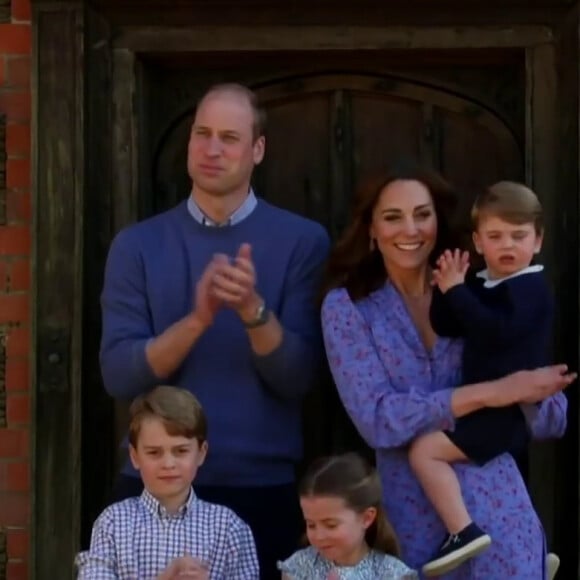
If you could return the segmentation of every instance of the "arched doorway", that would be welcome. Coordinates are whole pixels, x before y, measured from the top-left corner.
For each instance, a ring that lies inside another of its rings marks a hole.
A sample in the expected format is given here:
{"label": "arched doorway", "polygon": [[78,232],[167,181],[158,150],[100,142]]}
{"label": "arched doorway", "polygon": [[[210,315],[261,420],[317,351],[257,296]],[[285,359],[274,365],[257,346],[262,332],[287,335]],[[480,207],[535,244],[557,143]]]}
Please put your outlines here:
{"label": "arched doorway", "polygon": [[[395,160],[418,160],[439,170],[457,186],[459,194],[459,215],[467,216],[474,197],[482,188],[500,179],[522,179],[524,165],[521,147],[506,124],[482,105],[442,90],[394,77],[347,74],[318,74],[264,82],[253,87],[267,113],[266,157],[255,173],[254,186],[258,194],[273,203],[316,220],[323,224],[335,240],[348,220],[352,195],[359,180],[386,167]],[[318,390],[305,402],[305,459],[344,448],[367,450],[343,412],[328,373],[321,374]],[[190,182],[186,169],[186,152],[193,111],[188,110],[175,118],[158,142],[154,159],[154,198],[151,205],[156,213],[172,206],[189,194]]]}
{"label": "arched doorway", "polygon": [[[510,129],[500,118],[480,104],[442,90],[393,77],[366,75],[320,74],[272,81],[254,86],[267,113],[267,152],[264,162],[256,169],[255,186],[259,194],[273,203],[318,220],[335,236],[340,232],[347,217],[351,195],[359,179],[384,167],[393,160],[408,158],[417,159],[441,171],[460,191],[460,213],[465,214],[476,192],[500,178],[522,179],[524,168],[522,147]],[[154,212],[162,211],[187,195],[190,183],[185,168],[186,148],[193,110],[179,114],[159,140],[154,157]]]}

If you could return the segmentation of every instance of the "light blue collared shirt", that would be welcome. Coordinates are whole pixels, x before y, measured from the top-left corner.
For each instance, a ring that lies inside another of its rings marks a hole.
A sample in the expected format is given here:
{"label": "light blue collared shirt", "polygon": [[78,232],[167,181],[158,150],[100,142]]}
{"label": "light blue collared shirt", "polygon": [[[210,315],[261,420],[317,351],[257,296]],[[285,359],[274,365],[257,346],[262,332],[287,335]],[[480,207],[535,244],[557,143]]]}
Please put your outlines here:
{"label": "light blue collared shirt", "polygon": [[257,206],[257,199],[252,188],[250,189],[249,194],[241,205],[222,223],[217,223],[206,215],[190,195],[187,202],[188,211],[195,220],[202,225],[210,227],[223,227],[235,225],[240,222],[251,214]]}

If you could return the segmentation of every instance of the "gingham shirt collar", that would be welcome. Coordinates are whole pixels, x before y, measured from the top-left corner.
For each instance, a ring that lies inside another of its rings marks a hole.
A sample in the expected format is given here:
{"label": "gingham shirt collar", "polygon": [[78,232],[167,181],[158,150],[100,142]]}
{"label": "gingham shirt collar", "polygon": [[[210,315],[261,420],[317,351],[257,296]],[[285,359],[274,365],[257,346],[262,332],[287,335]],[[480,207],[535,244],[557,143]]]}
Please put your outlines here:
{"label": "gingham shirt collar", "polygon": [[176,513],[169,513],[166,509],[150,492],[145,489],[140,496],[140,500],[144,506],[152,515],[157,516],[163,519],[168,518],[183,517],[191,512],[191,508],[196,498],[194,491],[191,488],[186,502],[180,507]]}

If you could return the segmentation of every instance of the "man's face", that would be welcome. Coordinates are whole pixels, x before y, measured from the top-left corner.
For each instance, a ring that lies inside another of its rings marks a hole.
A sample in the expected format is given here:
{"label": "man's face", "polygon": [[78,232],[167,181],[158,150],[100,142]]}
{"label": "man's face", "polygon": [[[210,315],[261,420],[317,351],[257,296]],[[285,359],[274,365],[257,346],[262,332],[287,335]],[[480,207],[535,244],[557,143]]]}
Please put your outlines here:
{"label": "man's face", "polygon": [[199,105],[192,128],[188,148],[188,172],[194,183],[194,188],[210,195],[223,196],[234,193],[244,193],[248,190],[252,172],[255,165],[261,162],[264,155],[265,141],[263,136],[255,140],[253,135],[254,117],[251,105],[243,96],[234,92],[217,92],[206,97]]}

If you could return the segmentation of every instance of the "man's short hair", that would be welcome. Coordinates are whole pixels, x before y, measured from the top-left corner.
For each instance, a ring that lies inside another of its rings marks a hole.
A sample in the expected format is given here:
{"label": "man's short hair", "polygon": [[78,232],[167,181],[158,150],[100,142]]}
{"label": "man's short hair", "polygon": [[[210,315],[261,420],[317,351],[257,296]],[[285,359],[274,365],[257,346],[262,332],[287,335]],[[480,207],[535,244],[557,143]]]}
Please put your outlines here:
{"label": "man's short hair", "polygon": [[150,418],[156,418],[161,420],[168,434],[172,436],[181,436],[190,439],[196,439],[200,444],[207,440],[207,420],[201,404],[193,394],[186,390],[171,386],[159,386],[146,394],[138,396],[130,406],[129,442],[135,448],[139,439],[139,435],[143,421]]}
{"label": "man's short hair", "polygon": [[208,96],[216,94],[225,93],[234,94],[246,99],[252,110],[254,119],[253,124],[253,137],[254,141],[264,135],[266,122],[266,112],[260,107],[257,96],[252,90],[245,86],[237,83],[220,83],[212,86],[205,92],[197,102],[196,109]]}

